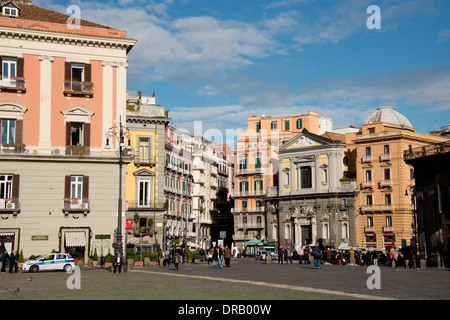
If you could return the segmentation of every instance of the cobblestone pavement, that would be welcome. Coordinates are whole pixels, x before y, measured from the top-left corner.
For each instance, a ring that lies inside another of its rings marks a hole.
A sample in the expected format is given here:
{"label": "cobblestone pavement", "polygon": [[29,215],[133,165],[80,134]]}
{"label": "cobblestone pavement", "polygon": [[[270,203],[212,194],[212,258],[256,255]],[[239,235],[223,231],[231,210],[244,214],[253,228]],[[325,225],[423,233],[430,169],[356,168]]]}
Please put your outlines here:
{"label": "cobblestone pavement", "polygon": [[218,269],[206,263],[190,264],[182,264],[177,271],[172,264],[169,268],[152,266],[148,268],[133,268],[121,274],[115,274],[105,269],[84,267],[81,270],[80,290],[69,290],[67,284],[70,275],[63,272],[44,272],[36,273],[0,274],[0,299],[5,300],[61,299],[68,300],[196,300],[333,300],[366,299],[446,300],[450,299],[450,271],[445,269],[429,268],[419,270],[413,269],[380,267],[380,279],[381,289],[368,289],[367,281],[371,274],[366,272],[368,267],[324,265],[318,270],[311,265],[293,264],[269,264],[249,258],[232,259],[231,267]]}

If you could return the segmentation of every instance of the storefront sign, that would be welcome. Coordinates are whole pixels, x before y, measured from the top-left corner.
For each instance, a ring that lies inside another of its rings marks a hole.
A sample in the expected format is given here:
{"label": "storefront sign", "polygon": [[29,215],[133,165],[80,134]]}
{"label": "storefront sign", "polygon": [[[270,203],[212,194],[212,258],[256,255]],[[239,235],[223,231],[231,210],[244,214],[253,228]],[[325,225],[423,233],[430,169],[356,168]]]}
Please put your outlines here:
{"label": "storefront sign", "polygon": [[126,219],[126,228],[124,229],[128,230],[132,230],[133,228],[133,219]]}
{"label": "storefront sign", "polygon": [[34,241],[39,241],[48,240],[49,236],[47,235],[35,235],[31,237],[31,240]]}
{"label": "storefront sign", "polygon": [[100,235],[95,235],[95,239],[104,240],[106,239],[110,239],[111,237],[111,235],[107,234],[98,234]]}

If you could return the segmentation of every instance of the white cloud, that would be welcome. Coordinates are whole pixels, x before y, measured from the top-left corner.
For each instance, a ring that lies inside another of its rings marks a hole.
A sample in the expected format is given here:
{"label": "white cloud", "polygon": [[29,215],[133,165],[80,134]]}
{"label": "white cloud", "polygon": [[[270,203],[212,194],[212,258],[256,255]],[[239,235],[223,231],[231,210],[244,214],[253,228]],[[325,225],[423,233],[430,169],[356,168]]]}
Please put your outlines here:
{"label": "white cloud", "polygon": [[437,42],[443,42],[448,40],[449,38],[450,40],[450,29],[444,29],[439,32]]}

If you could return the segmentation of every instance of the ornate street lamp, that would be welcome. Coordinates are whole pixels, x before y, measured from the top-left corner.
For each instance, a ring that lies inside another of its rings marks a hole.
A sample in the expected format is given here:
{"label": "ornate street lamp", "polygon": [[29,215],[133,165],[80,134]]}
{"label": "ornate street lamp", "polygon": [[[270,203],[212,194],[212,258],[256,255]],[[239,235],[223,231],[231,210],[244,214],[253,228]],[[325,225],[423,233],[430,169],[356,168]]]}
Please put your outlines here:
{"label": "ornate street lamp", "polygon": [[[115,234],[116,241],[114,245],[114,251],[116,258],[119,254],[123,257],[122,225],[122,167],[124,163],[125,165],[124,157],[130,157],[134,156],[134,149],[130,145],[130,139],[131,135],[129,131],[122,123],[120,117],[119,125],[110,128],[106,135],[106,142],[105,149],[110,149],[110,139],[115,139],[119,144],[119,150],[115,153],[119,155],[119,187],[118,210],[118,219],[116,235]],[[125,144],[125,139],[127,139],[128,145]]]}
{"label": "ornate street lamp", "polygon": [[413,203],[413,211],[412,209],[413,217],[413,221],[411,225],[412,228],[415,236],[415,240],[416,262],[416,268],[420,270],[420,260],[421,260],[419,243],[418,228],[418,220],[416,204],[416,191],[415,186],[409,186],[405,191],[405,196],[408,196],[408,188],[410,189],[411,193],[411,200]]}

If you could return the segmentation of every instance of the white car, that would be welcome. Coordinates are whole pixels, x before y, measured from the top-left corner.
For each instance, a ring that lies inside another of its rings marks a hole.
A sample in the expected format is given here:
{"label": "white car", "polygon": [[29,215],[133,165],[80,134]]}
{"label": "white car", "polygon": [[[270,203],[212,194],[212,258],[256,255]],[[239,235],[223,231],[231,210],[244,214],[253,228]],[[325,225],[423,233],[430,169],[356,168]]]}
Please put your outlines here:
{"label": "white car", "polygon": [[63,270],[66,272],[70,272],[75,266],[74,260],[70,254],[62,253],[53,253],[41,256],[34,260],[30,260],[23,263],[22,267],[22,271],[37,272],[41,270]]}

